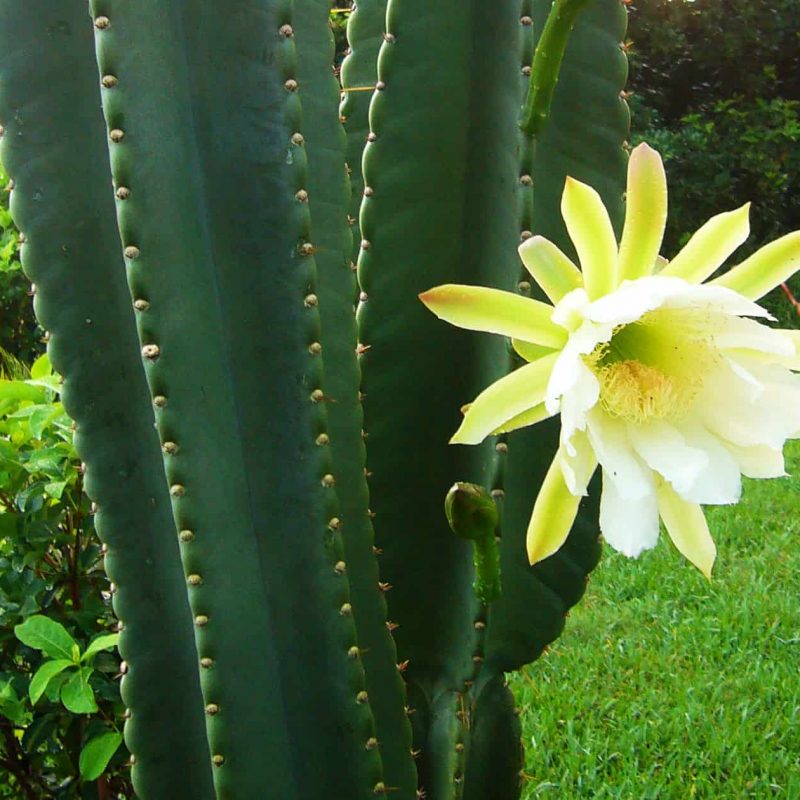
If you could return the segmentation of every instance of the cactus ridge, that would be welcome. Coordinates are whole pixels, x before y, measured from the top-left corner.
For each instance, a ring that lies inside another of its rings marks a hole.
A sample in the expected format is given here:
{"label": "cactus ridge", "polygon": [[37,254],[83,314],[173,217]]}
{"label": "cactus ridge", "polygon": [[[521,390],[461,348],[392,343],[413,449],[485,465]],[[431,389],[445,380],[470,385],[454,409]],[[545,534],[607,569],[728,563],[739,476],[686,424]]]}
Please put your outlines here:
{"label": "cactus ridge", "polygon": [[75,443],[86,467],[85,488],[98,507],[95,524],[106,549],[106,569],[116,588],[112,601],[121,626],[120,651],[128,666],[120,688],[131,717],[125,725],[125,740],[135,760],[132,774],[139,792],[151,797],[177,796],[184,790],[200,800],[213,796],[191,624],[157,438],[139,354],[114,212],[91,29],[84,1],[70,0],[55,5],[44,0],[32,0],[23,4],[4,4],[0,13],[0,58],[3,75],[0,115],[6,130],[1,156],[15,183],[11,211],[27,238],[21,254],[26,274],[37,284],[35,307],[39,320],[50,332],[48,350],[54,367],[64,375],[62,400],[77,426]]}
{"label": "cactus ridge", "polygon": [[[93,11],[111,21],[96,33],[100,73],[114,70],[120,82],[102,97],[109,130],[125,130],[122,138],[111,136],[112,169],[116,183],[131,192],[118,202],[118,223],[128,255],[128,275],[132,293],[150,304],[137,321],[161,439],[177,446],[164,457],[178,528],[186,533],[181,549],[193,609],[216,790],[219,798],[263,796],[262,762],[271,763],[270,790],[275,797],[369,797],[383,780],[369,704],[354,702],[365,686],[348,585],[326,421],[313,241],[309,205],[296,199],[309,182],[300,97],[291,2],[236,2],[215,10],[202,3],[142,3],[134,11],[122,3],[97,0]],[[156,83],[165,72],[171,76],[173,101],[167,114],[153,108],[156,97],[141,88]],[[204,385],[214,385],[217,393],[208,397]],[[258,322],[269,319],[268,337]],[[229,591],[234,576],[240,592]]]}
{"label": "cactus ridge", "polygon": [[359,217],[364,188],[362,165],[363,152],[370,131],[368,115],[373,92],[365,87],[374,87],[377,80],[377,56],[386,35],[387,0],[361,0],[353,8],[348,20],[347,37],[349,48],[341,66],[342,100],[339,111],[347,134],[346,160],[349,170],[352,190],[349,216],[353,233],[353,262],[357,261],[361,238]]}
{"label": "cactus ridge", "polygon": [[365,422],[368,433],[368,464],[377,543],[381,550],[381,578],[394,586],[387,599],[391,618],[400,623],[396,638],[401,661],[409,660],[408,684],[421,785],[430,799],[453,797],[463,755],[454,748],[468,738],[468,714],[459,716],[461,694],[473,673],[476,642],[474,624],[480,610],[473,593],[470,545],[452,536],[443,514],[443,498],[455,479],[491,486],[499,456],[492,443],[466,450],[445,444],[459,423],[456,397],[468,399],[503,371],[505,344],[445,329],[422,309],[416,293],[452,280],[511,288],[516,282],[517,265],[514,247],[518,233],[514,202],[517,171],[515,118],[519,105],[515,48],[519,0],[490,8],[478,2],[440,4],[434,16],[422,2],[391,2],[387,11],[387,35],[379,53],[377,90],[370,107],[370,134],[364,153],[365,196],[361,208],[362,237],[358,276],[366,299],[358,308],[360,341],[371,347],[362,357]]}
{"label": "cactus ridge", "polygon": [[305,149],[308,159],[308,203],[311,211],[321,326],[321,343],[325,367],[326,405],[330,446],[336,466],[337,492],[340,501],[342,538],[350,585],[353,613],[366,676],[366,688],[376,727],[384,771],[383,778],[396,800],[414,800],[417,783],[416,770],[411,755],[411,728],[404,710],[406,702],[405,685],[397,669],[397,653],[387,620],[386,600],[380,588],[365,468],[366,450],[362,433],[363,414],[359,397],[360,371],[357,358],[358,346],[353,300],[357,289],[355,273],[351,268],[352,234],[347,218],[351,187],[344,168],[347,139],[337,112],[338,82],[329,67],[333,60],[334,44],[328,20],[328,0],[295,0],[294,39],[298,52],[298,73],[305,125]]}

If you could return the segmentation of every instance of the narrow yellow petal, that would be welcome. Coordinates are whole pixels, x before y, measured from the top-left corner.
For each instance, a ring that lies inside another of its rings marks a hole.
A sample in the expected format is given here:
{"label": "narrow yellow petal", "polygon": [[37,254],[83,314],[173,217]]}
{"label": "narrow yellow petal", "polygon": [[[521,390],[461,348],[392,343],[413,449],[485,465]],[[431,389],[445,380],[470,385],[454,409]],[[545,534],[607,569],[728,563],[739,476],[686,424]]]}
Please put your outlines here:
{"label": "narrow yellow petal", "polygon": [[558,355],[554,353],[535,362],[523,366],[492,384],[480,394],[468,408],[461,425],[450,441],[453,444],[477,444],[505,423],[543,402],[548,381]]}
{"label": "narrow yellow petal", "polygon": [[568,177],[562,197],[561,210],[568,232],[579,256],[585,289],[590,299],[595,300],[613,290],[617,272],[617,243],[608,213],[597,191],[586,184]]}
{"label": "narrow yellow petal", "polygon": [[553,307],[549,304],[501,290],[477,286],[449,284],[433,288],[419,295],[421,301],[438,317],[454,325],[471,330],[489,332],[520,339],[555,348],[560,347],[566,342],[567,334],[565,330],[551,322]]}
{"label": "narrow yellow petal", "polygon": [[533,362],[546,355],[553,354],[554,348],[531,343],[520,339],[512,338],[512,346],[517,354],[529,362]]}
{"label": "narrow yellow petal", "polygon": [[716,547],[711,537],[703,511],[699,505],[685,501],[664,481],[660,481],[657,490],[657,496],[660,515],[671,538],[677,549],[689,560],[709,579],[716,555]]}
{"label": "narrow yellow petal", "polygon": [[519,253],[525,267],[550,300],[555,304],[571,291],[583,286],[583,277],[577,266],[554,244],[544,237],[534,236],[523,243],[519,248]]}
{"label": "narrow yellow petal", "polygon": [[582,498],[571,493],[566,485],[561,466],[562,453],[559,449],[546,475],[536,500],[527,531],[526,544],[529,561],[532,565],[547,558],[557,552],[566,540],[576,516]]}
{"label": "narrow yellow petal", "polygon": [[492,431],[492,435],[497,435],[510,432],[525,427],[530,426],[549,418],[554,415],[548,412],[544,403],[540,403],[532,408],[517,415]]}
{"label": "narrow yellow petal", "polygon": [[749,214],[750,202],[740,208],[714,216],[698,229],[681,251],[660,271],[659,275],[677,277],[696,284],[702,283],[725,262],[728,257],[749,237]]}
{"label": "narrow yellow petal", "polygon": [[632,151],[628,165],[625,220],[619,254],[617,285],[626,279],[633,280],[651,274],[660,251],[667,219],[667,181],[660,154],[643,142]]}
{"label": "narrow yellow petal", "polygon": [[713,281],[714,284],[724,286],[738,292],[750,300],[758,300],[778,285],[784,282],[800,269],[800,231],[794,231],[764,246],[740,264]]}

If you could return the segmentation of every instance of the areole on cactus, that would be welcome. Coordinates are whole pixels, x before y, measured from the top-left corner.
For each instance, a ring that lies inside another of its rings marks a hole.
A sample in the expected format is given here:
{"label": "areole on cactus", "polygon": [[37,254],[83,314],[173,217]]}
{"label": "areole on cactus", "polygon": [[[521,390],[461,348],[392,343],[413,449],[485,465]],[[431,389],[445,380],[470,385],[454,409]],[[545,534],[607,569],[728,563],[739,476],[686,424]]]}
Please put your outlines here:
{"label": "areole on cactus", "polygon": [[[141,800],[368,800],[516,800],[520,792],[519,722],[503,674],[532,661],[556,638],[599,558],[597,491],[572,499],[567,517],[556,507],[542,530],[562,547],[531,567],[524,540],[533,502],[560,447],[554,418],[467,449],[447,445],[459,417],[457,403],[506,378],[515,358],[501,337],[465,337],[429,315],[417,296],[434,285],[469,284],[512,293],[500,308],[518,349],[543,381],[576,331],[547,321],[517,263],[516,246],[563,261],[570,247],[558,211],[567,175],[598,190],[611,219],[572,215],[601,233],[604,254],[622,223],[628,113],[623,102],[625,7],[617,0],[592,0],[567,35],[583,0],[556,0],[561,22],[545,27],[551,0],[360,0],[349,21],[350,53],[341,70],[344,100],[334,74],[328,0],[92,0],[88,17],[85,0],[10,0],[0,7],[0,115],[3,163],[15,181],[11,209],[26,240],[22,255],[54,366],[64,377],[63,401],[72,418],[103,541],[127,670],[122,682],[134,787]],[[534,275],[547,290],[592,289],[567,317],[592,313],[609,276],[585,263],[583,279],[573,267]],[[591,374],[631,388],[645,373],[623,372],[599,350]],[[532,76],[545,94],[530,94],[536,130],[517,124]],[[650,234],[640,226],[629,250],[655,260]],[[565,386],[546,413],[562,412],[576,392]],[[532,58],[540,31],[558,58]],[[442,502],[457,481],[448,509],[461,538],[450,531]],[[628,213],[640,214],[633,192]]]}

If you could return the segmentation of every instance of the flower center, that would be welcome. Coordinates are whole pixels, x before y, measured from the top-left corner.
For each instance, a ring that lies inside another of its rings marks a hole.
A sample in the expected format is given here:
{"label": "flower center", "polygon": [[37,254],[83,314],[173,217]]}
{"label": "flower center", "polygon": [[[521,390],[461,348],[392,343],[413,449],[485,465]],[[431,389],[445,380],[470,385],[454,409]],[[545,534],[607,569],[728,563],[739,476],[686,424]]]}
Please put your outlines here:
{"label": "flower center", "polygon": [[586,361],[600,382],[600,405],[609,415],[634,423],[643,423],[653,419],[678,420],[688,412],[706,377],[722,356],[712,340],[716,322],[707,313],[694,309],[659,309],[648,313],[635,322],[618,327],[609,343],[599,345]]}

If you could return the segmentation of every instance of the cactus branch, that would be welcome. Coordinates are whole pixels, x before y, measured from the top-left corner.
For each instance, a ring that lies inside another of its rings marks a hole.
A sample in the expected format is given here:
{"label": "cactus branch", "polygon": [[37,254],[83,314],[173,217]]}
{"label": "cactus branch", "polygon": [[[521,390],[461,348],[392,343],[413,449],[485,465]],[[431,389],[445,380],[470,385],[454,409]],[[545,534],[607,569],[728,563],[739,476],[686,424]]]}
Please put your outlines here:
{"label": "cactus branch", "polygon": [[591,0],[553,0],[553,4],[536,47],[531,68],[530,87],[523,111],[520,126],[527,133],[535,137],[539,134],[549,118],[551,105],[564,55],[571,32],[578,16]]}

